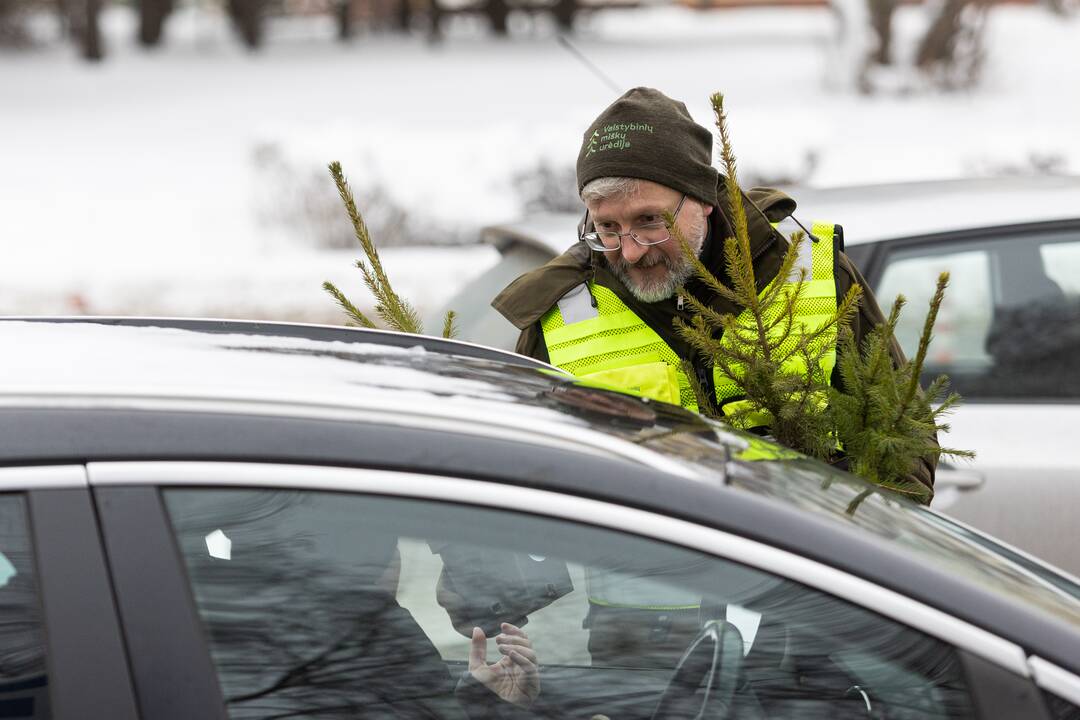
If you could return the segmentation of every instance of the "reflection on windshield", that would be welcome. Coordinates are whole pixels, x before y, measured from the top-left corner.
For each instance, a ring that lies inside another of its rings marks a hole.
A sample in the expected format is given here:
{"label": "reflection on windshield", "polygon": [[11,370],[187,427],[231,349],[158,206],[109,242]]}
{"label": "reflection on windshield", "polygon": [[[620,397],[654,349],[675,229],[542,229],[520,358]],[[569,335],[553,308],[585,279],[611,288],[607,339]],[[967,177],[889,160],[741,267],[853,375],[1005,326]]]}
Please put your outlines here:
{"label": "reflection on windshield", "polygon": [[857,478],[807,459],[775,463],[756,463],[751,467],[732,463],[727,479],[730,485],[761,495],[777,498],[785,503],[871,533],[887,543],[893,543],[926,565],[973,582],[985,590],[1033,605],[1075,624],[1080,624],[1080,614],[1075,599],[1079,597],[1076,585],[1064,577],[1051,580],[1053,572],[1019,556],[996,543],[894,494],[872,488]]}
{"label": "reflection on windshield", "polygon": [[1080,599],[1080,582],[1047,565],[972,529],[958,523],[938,513],[927,513],[927,519],[938,524],[944,530],[964,538],[973,543],[1020,566],[1026,571],[1074,598]]}

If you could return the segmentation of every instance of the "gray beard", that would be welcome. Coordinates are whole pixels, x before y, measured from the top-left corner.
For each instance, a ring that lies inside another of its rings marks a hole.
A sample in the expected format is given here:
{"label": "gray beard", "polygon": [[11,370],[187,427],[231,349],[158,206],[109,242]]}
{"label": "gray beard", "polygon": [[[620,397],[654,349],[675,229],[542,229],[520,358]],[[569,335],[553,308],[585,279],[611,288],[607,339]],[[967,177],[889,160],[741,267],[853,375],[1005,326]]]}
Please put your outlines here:
{"label": "gray beard", "polygon": [[[665,277],[641,285],[629,275],[629,268],[633,266],[620,255],[614,262],[607,260],[609,267],[620,281],[640,302],[655,303],[672,297],[678,288],[691,279],[694,274],[693,266],[680,252],[675,261],[665,254],[659,253],[659,259],[652,261],[648,255],[642,257],[635,266],[646,268],[661,263],[665,265],[668,271]],[[696,255],[700,255],[705,237],[705,221],[700,226],[692,228],[692,232],[697,236],[696,242],[691,243]],[[676,242],[673,238],[667,242]]]}
{"label": "gray beard", "polygon": [[[641,302],[652,303],[667,299],[674,295],[678,287],[686,283],[693,275],[693,269],[689,262],[680,255],[678,264],[674,264],[667,255],[661,255],[657,262],[665,265],[669,271],[665,277],[657,280],[641,284],[629,274],[630,264],[621,256],[613,263],[609,262],[609,267],[624,286]],[[649,267],[644,265],[639,260],[638,267]]]}

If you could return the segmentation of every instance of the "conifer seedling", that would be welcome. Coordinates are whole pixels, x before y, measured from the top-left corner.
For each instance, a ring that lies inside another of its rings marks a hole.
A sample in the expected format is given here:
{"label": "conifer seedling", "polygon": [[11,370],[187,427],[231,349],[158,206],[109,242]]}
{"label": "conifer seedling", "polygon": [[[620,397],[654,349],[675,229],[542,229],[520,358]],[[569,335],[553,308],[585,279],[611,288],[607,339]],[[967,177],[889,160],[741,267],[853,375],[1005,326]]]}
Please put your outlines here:
{"label": "conifer seedling", "polygon": [[[423,325],[418,314],[410,303],[395,292],[384,269],[376,247],[356,203],[354,195],[339,162],[330,162],[328,167],[354,230],[355,235],[365,254],[367,261],[357,259],[356,266],[361,272],[364,283],[375,298],[375,312],[391,329],[401,332],[423,335]],[[325,281],[322,286],[333,298],[350,319],[350,323],[364,328],[377,328],[376,324],[366,315],[338,288],[331,281]],[[450,339],[456,335],[455,312],[449,311],[444,319],[442,336]]]}
{"label": "conifer seedling", "polygon": [[862,288],[853,286],[828,319],[814,330],[808,332],[798,320],[796,311],[807,283],[806,269],[795,270],[801,244],[810,240],[798,232],[791,237],[776,278],[794,278],[792,283],[774,282],[760,289],[754,273],[748,226],[738,182],[738,174],[720,92],[711,97],[720,137],[726,192],[735,236],[724,239],[725,263],[729,285],[721,281],[706,268],[678,230],[670,213],[666,220],[697,276],[711,291],[745,309],[740,315],[719,313],[680,287],[680,294],[694,313],[690,324],[675,319],[676,332],[708,359],[720,374],[739,387],[747,401],[721,415],[711,397],[705,397],[697,381],[693,380],[700,410],[738,426],[769,424],[772,437],[782,444],[818,459],[828,459],[836,449],[828,414],[822,412],[828,397],[828,383],[820,364],[839,328],[846,326],[856,310]]}
{"label": "conifer seedling", "polygon": [[[705,396],[691,367],[686,368],[702,413],[737,426],[768,426],[773,439],[806,455],[828,461],[845,454],[851,470],[870,482],[928,503],[931,491],[909,477],[921,459],[932,460],[944,456],[971,458],[971,452],[939,447],[935,433],[949,430],[941,420],[960,401],[957,394],[947,391],[947,378],[941,376],[923,393],[918,385],[948,278],[946,273],[939,279],[914,360],[894,366],[890,352],[904,297],[898,298],[886,323],[871,330],[859,348],[849,327],[863,292],[856,283],[838,303],[835,312],[816,328],[807,329],[796,316],[807,282],[805,268],[793,273],[802,243],[814,241],[803,233],[793,233],[775,278],[791,278],[791,282],[773,282],[761,288],[754,272],[748,227],[721,93],[711,96],[719,136],[727,197],[735,236],[724,239],[727,285],[709,271],[680,234],[669,212],[666,221],[698,278],[710,291],[744,309],[738,315],[717,312],[680,287],[679,292],[693,312],[691,322],[675,321],[676,332],[712,363],[719,376],[734,383],[746,399],[725,413],[717,409],[713,398]],[[835,344],[838,349],[838,369],[843,388],[831,387],[820,362]]]}
{"label": "conifer seedling", "polygon": [[915,358],[896,367],[891,361],[890,351],[899,317],[906,301],[903,295],[898,296],[885,323],[872,329],[858,348],[850,331],[843,332],[840,338],[839,370],[844,389],[831,388],[829,409],[853,472],[876,484],[909,496],[920,502],[929,502],[930,490],[907,477],[918,460],[943,456],[973,458],[972,452],[939,446],[935,436],[948,431],[949,426],[941,421],[960,401],[959,394],[947,390],[948,379],[943,375],[935,379],[923,393],[919,385],[935,323],[949,279],[949,273],[941,273],[924,324]]}

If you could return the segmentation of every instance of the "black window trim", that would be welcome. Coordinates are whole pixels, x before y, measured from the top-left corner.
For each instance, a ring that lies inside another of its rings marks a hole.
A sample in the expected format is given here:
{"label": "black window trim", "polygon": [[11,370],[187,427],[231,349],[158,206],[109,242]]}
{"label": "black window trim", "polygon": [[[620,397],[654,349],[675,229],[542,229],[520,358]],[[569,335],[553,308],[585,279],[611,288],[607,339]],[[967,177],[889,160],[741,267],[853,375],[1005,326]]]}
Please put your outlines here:
{"label": "black window trim", "polygon": [[1042,234],[1065,230],[1080,230],[1080,219],[1059,220],[970,228],[881,240],[860,244],[860,247],[872,246],[872,253],[866,265],[860,268],[871,287],[876,287],[881,278],[888,254],[897,249],[906,249],[946,242],[961,243],[1000,238],[1016,235]]}
{"label": "black window trim", "polygon": [[227,720],[225,703],[184,565],[157,488],[146,486],[94,488],[93,493],[99,509],[103,536],[116,588],[117,602],[132,663],[132,676],[139,697],[142,717],[157,720]]}
{"label": "black window trim", "polygon": [[87,708],[93,708],[96,716],[119,720],[135,720],[139,716],[97,521],[83,465],[56,465],[0,468],[0,492],[24,492],[45,630],[45,649],[52,720],[77,720],[86,717]]}
{"label": "black window trim", "polygon": [[965,673],[968,688],[972,697],[976,716],[981,720],[1014,720],[1019,717],[1028,720],[1052,720],[1033,678],[1020,676],[961,649],[958,653]]}

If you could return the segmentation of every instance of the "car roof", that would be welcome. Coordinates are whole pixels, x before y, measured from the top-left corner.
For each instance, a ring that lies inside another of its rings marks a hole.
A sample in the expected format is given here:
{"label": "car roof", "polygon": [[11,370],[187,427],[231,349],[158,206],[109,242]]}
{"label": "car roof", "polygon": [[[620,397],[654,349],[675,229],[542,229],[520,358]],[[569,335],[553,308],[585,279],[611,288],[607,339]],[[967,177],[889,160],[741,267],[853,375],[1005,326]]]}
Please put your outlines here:
{"label": "car roof", "polygon": [[845,244],[849,246],[893,238],[918,236],[958,230],[1080,218],[1080,177],[1047,175],[925,181],[828,188],[784,188],[797,202],[796,216],[803,222],[824,221],[843,225]]}
{"label": "car roof", "polygon": [[78,321],[69,319],[0,319],[0,464],[146,459],[222,459],[388,467],[528,485],[642,508],[728,530],[838,566],[981,625],[1007,629],[1014,641],[1037,646],[1045,657],[1065,664],[1080,644],[1080,590],[1073,592],[1067,579],[1051,582],[944,519],[815,461],[795,458],[756,436],[738,433],[680,408],[589,386],[542,363],[463,343],[378,331],[245,322],[107,318]]}
{"label": "car roof", "polygon": [[[847,247],[888,239],[926,235],[967,229],[993,227],[1080,218],[1080,176],[1041,175],[957,179],[844,186],[825,188],[794,186],[782,188],[797,201],[796,217],[805,223],[823,221],[842,225]],[[583,217],[581,213],[541,212],[514,221],[488,226],[481,231],[481,239],[503,250],[513,243],[521,243],[557,256],[574,243],[576,227]]]}
{"label": "car roof", "polygon": [[529,215],[519,220],[490,225],[481,230],[481,241],[495,245],[501,252],[514,243],[519,243],[549,253],[554,257],[562,253],[576,241],[576,229],[584,213],[544,212]]}

